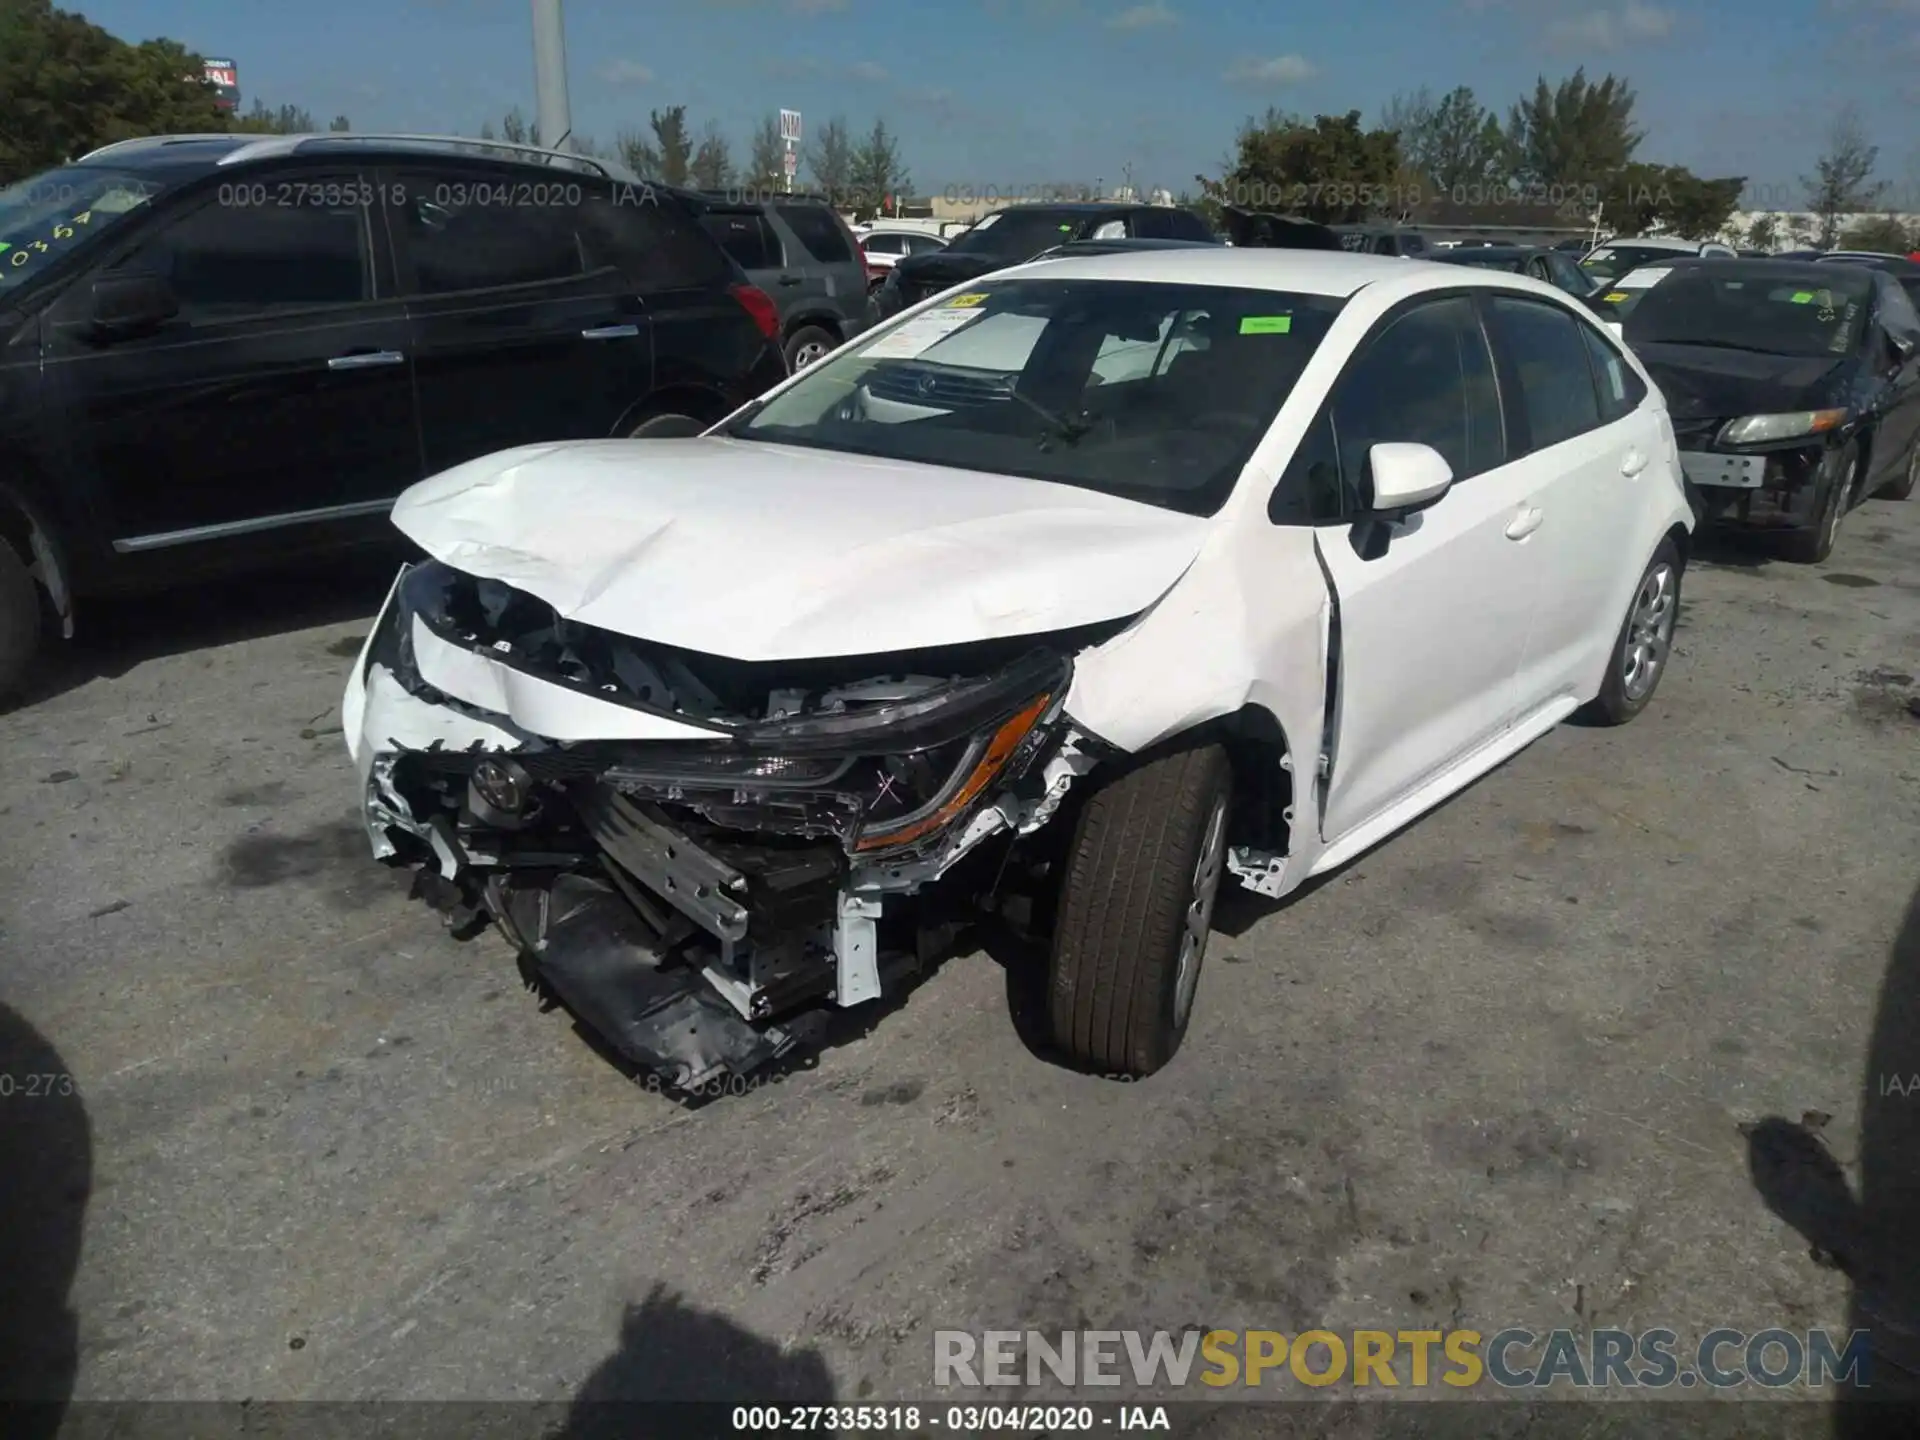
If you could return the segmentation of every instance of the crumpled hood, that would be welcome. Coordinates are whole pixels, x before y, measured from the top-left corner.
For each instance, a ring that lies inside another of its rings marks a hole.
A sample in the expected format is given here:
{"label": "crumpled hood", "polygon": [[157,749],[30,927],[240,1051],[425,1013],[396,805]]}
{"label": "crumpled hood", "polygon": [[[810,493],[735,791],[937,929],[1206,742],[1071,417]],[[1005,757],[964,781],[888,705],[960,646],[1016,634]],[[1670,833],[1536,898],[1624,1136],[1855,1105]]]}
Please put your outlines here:
{"label": "crumpled hood", "polygon": [[520,447],[468,462],[409,488],[392,510],[395,526],[435,558],[469,574],[498,580],[545,600],[564,618],[657,643],[749,661],[860,655],[1046,632],[1125,617],[1145,609],[1173,586],[1198,554],[1209,521],[1074,487],[976,472],[704,436],[686,440],[600,440]]}
{"label": "crumpled hood", "polygon": [[1670,414],[1679,419],[1720,418],[1826,408],[1847,403],[1846,379],[1852,367],[1849,357],[1802,357],[1776,356],[1712,347],[1641,343],[1633,347],[1666,398]]}

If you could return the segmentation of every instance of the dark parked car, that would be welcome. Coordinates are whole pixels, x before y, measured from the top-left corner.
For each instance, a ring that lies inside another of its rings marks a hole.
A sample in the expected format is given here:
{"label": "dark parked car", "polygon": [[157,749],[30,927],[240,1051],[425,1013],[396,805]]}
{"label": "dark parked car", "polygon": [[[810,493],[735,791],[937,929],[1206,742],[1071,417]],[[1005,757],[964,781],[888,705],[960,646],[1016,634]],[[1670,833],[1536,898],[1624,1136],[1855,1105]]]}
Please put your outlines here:
{"label": "dark parked car", "polygon": [[1269,212],[1254,212],[1235,207],[1222,207],[1228,240],[1237,248],[1265,248],[1343,250],[1347,248],[1342,236],[1331,228],[1308,219]]}
{"label": "dark parked car", "polygon": [[1218,241],[1154,239],[1124,237],[1113,239],[1072,241],[1049,249],[1034,258],[1041,259],[1107,254],[1151,252],[1155,251],[1200,248],[1217,245]]}
{"label": "dark parked car", "polygon": [[888,317],[950,287],[985,274],[1025,262],[1058,245],[1084,239],[1137,238],[1180,239],[1212,243],[1214,238],[1206,222],[1196,213],[1182,208],[1126,202],[1025,203],[990,212],[937,253],[908,256],[896,263],[877,295],[879,316]]}
{"label": "dark parked car", "polygon": [[1406,227],[1357,224],[1344,224],[1330,227],[1341,239],[1343,248],[1356,252],[1408,258],[1428,258],[1433,250],[1420,231]]}
{"label": "dark parked car", "polygon": [[1822,254],[1817,257],[1821,263],[1848,263],[1866,266],[1884,271],[1894,276],[1912,299],[1920,305],[1920,263],[1909,257],[1890,253],[1837,251]]}
{"label": "dark parked car", "polygon": [[1813,563],[1828,557],[1842,516],[1858,501],[1879,492],[1898,499],[1912,494],[1920,453],[1920,315],[1895,277],[1877,269],[1824,263],[1718,259],[1680,262],[1624,316],[1622,337],[1644,362],[1666,397],[1691,498],[1702,520],[1784,531],[1795,557]]}
{"label": "dark parked car", "polygon": [[520,146],[368,136],[156,137],[114,145],[0,191],[0,535],[0,692],[23,679],[42,634],[43,609],[71,634],[75,597],[149,588],[218,571],[270,566],[290,554],[392,539],[385,515],[399,493],[423,477],[491,452],[538,441],[697,432],[785,378],[774,307],[675,199],[595,162]]}
{"label": "dark parked car", "polygon": [[1469,265],[1526,275],[1553,285],[1575,298],[1584,300],[1601,288],[1601,283],[1582,269],[1571,253],[1563,250],[1516,246],[1477,246],[1435,251],[1425,258],[1442,263]]}
{"label": "dark parked car", "polygon": [[751,282],[773,297],[779,309],[782,347],[790,369],[800,369],[865,330],[871,322],[869,274],[859,241],[835,209],[822,198],[801,194],[762,196],[742,191],[675,192],[700,215],[704,226],[742,268]]}

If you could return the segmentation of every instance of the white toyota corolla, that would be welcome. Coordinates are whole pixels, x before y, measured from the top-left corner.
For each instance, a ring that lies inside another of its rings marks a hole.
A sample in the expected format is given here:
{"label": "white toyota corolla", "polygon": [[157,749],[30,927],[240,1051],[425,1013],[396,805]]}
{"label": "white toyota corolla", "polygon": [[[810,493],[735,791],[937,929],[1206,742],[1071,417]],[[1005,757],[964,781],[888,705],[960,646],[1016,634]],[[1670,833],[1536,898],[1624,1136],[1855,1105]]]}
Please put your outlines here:
{"label": "white toyota corolla", "polygon": [[1108,1074],[1146,1075],[1168,1062],[1186,1032],[1222,876],[1276,897],[1377,843],[1580,709],[1618,724],[1647,706],[1669,657],[1692,521],[1662,397],[1591,313],[1543,283],[1501,273],[1348,254],[1219,248],[1042,260],[934,298],[781,385],[702,437],[527,446],[466,463],[408,490],[393,519],[432,559],[402,572],[351,675],[343,715],[375,855],[419,870],[418,888],[465,935],[495,924],[518,949],[524,973],[631,1059],[685,1088],[709,1085],[780,1055],[832,1009],[870,1003],[927,956],[926,935],[1016,876],[1042,878],[1051,1029],[1067,1057]]}

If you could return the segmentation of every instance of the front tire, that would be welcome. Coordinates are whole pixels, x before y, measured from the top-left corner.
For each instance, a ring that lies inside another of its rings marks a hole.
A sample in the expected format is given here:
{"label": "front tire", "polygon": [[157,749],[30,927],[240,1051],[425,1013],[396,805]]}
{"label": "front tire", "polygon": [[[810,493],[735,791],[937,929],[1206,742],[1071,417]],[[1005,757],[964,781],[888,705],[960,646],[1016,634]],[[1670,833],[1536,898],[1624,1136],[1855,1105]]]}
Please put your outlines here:
{"label": "front tire", "polygon": [[16,699],[27,680],[39,651],[44,628],[39,588],[25,564],[6,540],[0,540],[0,705]]}
{"label": "front tire", "polygon": [[1225,860],[1232,770],[1223,747],[1213,744],[1176,751],[1126,770],[1094,793],[1080,812],[1066,862],[1049,965],[1049,1014],[1054,1041],[1075,1064],[1113,1076],[1142,1077],[1155,1073],[1175,1055],[1187,1030]]}
{"label": "front tire", "polygon": [[1909,460],[1902,477],[1883,486],[1879,493],[1884,499],[1903,500],[1911,497],[1916,487],[1916,481],[1920,479],[1920,439],[1917,439],[1909,454]]}
{"label": "front tire", "polygon": [[1683,564],[1676,543],[1670,537],[1662,540],[1641,578],[1609,659],[1607,673],[1598,696],[1586,708],[1586,716],[1602,725],[1623,725],[1642,712],[1651,700],[1669,660],[1680,605]]}
{"label": "front tire", "polygon": [[1810,529],[1789,535],[1786,542],[1787,556],[1800,563],[1819,564],[1828,559],[1834,547],[1840,522],[1849,509],[1853,491],[1858,481],[1859,449],[1850,443],[1835,461],[1835,473],[1817,519]]}
{"label": "front tire", "polygon": [[831,333],[819,326],[805,325],[796,330],[786,343],[784,351],[790,373],[798,371],[816,362],[836,347],[839,343]]}

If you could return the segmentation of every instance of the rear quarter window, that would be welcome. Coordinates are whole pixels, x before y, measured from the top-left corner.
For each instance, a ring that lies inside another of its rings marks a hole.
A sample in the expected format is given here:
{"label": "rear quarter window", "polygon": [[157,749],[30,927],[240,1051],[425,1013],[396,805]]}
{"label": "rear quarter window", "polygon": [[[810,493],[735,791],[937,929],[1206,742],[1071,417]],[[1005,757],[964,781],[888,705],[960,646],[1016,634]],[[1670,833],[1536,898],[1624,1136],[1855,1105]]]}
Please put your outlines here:
{"label": "rear quarter window", "polygon": [[846,233],[835,214],[822,205],[776,205],[775,211],[815,261],[824,264],[849,263],[855,258]]}
{"label": "rear quarter window", "polygon": [[634,193],[630,186],[591,193],[581,208],[581,229],[591,268],[611,263],[642,289],[688,289],[723,285],[731,279],[733,268],[724,249],[679,202],[648,192]]}

